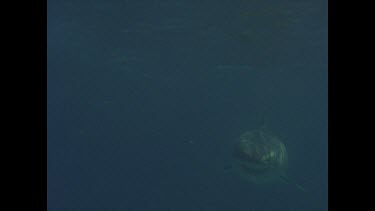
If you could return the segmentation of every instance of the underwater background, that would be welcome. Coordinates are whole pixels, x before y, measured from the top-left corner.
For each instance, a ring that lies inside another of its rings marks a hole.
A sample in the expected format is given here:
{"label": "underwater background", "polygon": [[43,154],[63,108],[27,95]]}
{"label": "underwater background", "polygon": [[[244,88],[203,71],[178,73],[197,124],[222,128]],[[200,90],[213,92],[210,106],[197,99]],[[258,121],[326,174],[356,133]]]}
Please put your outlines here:
{"label": "underwater background", "polygon": [[[48,0],[47,23],[47,100],[48,146],[47,169],[47,206],[49,211],[146,211],[150,210],[171,211],[290,211],[294,210],[315,211],[328,210],[328,46],[327,0],[105,0]],[[288,152],[288,177],[308,190],[303,192],[292,185],[281,182],[259,185],[248,183],[228,168],[231,164],[234,145],[245,131],[259,128],[264,125],[282,140]]]}

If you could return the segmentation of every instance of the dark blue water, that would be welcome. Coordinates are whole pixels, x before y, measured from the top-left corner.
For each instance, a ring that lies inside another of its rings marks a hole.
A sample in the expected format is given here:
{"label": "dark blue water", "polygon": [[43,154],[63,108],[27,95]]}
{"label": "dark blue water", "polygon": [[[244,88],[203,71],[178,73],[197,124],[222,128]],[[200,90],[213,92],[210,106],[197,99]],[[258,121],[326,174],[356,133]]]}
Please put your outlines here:
{"label": "dark blue water", "polygon": [[[216,211],[281,211],[302,210],[306,211],[327,210],[327,2],[323,0],[253,0],[110,0],[104,1],[48,0],[48,211],[107,211],[146,211],[150,210],[171,211],[211,210]],[[288,176],[308,191],[302,192],[293,186],[280,182],[263,185],[248,184],[226,167],[231,163],[233,146],[244,131],[261,127],[263,122],[286,144],[289,157]]]}

